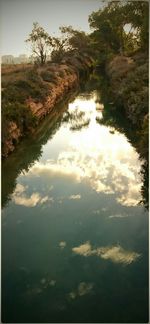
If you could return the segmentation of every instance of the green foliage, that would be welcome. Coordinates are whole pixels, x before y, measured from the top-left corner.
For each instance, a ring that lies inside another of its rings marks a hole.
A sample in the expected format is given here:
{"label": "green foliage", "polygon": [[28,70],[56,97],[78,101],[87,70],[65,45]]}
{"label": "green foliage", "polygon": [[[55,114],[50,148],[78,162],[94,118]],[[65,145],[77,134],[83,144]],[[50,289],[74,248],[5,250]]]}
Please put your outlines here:
{"label": "green foliage", "polygon": [[59,28],[61,29],[60,30],[62,34],[62,35],[66,35],[66,39],[68,40],[68,50],[74,50],[80,54],[80,55],[84,53],[90,53],[91,50],[90,45],[90,39],[89,35],[88,35],[83,31],[76,30],[71,26],[66,26],[68,27],[63,26]]}
{"label": "green foliage", "polygon": [[90,55],[91,51],[90,42],[90,37],[85,32],[76,30],[71,27],[73,26],[63,26],[59,28],[61,32],[61,37],[59,38],[52,37],[52,44],[53,50],[51,54],[51,58],[53,62],[60,63],[64,58],[68,58],[70,55],[73,56],[78,54],[80,55],[84,55],[85,53]]}
{"label": "green foliage", "polygon": [[26,102],[28,98],[32,98],[36,102],[41,101],[45,99],[49,92],[49,88],[44,83],[39,75],[37,70],[33,69],[29,71],[26,71],[24,79],[20,79],[12,83],[8,83],[7,87],[2,91],[2,146],[9,138],[9,126],[10,122],[15,122],[20,131],[24,134],[31,128],[35,126],[37,121],[35,115],[34,117],[31,111]]}
{"label": "green foliage", "polygon": [[132,26],[136,31],[137,36],[139,41],[139,47],[142,49],[148,49],[149,37],[149,2],[147,1],[128,1],[125,7],[124,8],[125,14],[128,20],[128,24],[130,22]]}
{"label": "green foliage", "polygon": [[42,81],[38,72],[38,69],[34,68],[33,68],[25,74],[27,75],[27,80],[29,80],[33,82],[40,83]]}
{"label": "green foliage", "polygon": [[62,79],[63,78],[65,74],[66,73],[62,70],[59,71],[59,75]]}
{"label": "green foliage", "polygon": [[149,155],[149,118],[147,113],[142,121],[141,129],[139,130],[138,134],[140,139],[139,144],[139,151],[142,157],[143,158],[148,161]]}
{"label": "green foliage", "polygon": [[53,50],[51,54],[51,61],[56,63],[60,63],[64,57],[66,53],[63,49],[59,49],[57,50]]}
{"label": "green foliage", "polygon": [[25,104],[21,104],[16,102],[13,102],[3,106],[2,113],[2,123],[5,118],[8,121],[14,121],[21,130],[22,131],[26,132],[29,128],[35,126],[36,120],[35,116],[33,116],[31,111]]}
{"label": "green foliage", "polygon": [[21,80],[17,81],[12,84],[8,85],[6,89],[5,88],[2,94],[2,100],[4,103],[9,102],[18,102],[23,104],[26,100],[27,98],[32,97],[36,102],[43,100],[48,93],[49,92],[48,87],[40,80],[39,82],[38,77],[36,81],[37,82],[35,82],[28,80]]}
{"label": "green foliage", "polygon": [[148,112],[148,63],[138,66],[136,66],[134,70],[127,74],[126,78],[124,78],[121,83],[120,81],[119,94],[119,95],[122,101],[123,98],[124,105],[128,116],[132,122],[132,123],[140,126],[142,122],[144,117]]}
{"label": "green foliage", "polygon": [[[26,134],[31,128],[35,127],[37,121],[35,116],[33,116],[31,110],[24,104],[22,104],[17,102],[13,102],[9,103],[10,102],[3,104],[2,109],[1,115],[2,121],[2,134],[1,138],[2,142],[2,153],[4,149],[5,151],[5,142],[9,140],[9,132],[10,122],[14,122],[22,133],[22,134]],[[13,144],[15,140],[16,141],[17,140],[13,139]]]}
{"label": "green foliage", "polygon": [[55,84],[57,84],[57,79],[54,73],[46,70],[44,71],[42,71],[41,74],[42,79],[47,82],[51,82]]}
{"label": "green foliage", "polygon": [[144,1],[110,1],[108,5],[96,12],[94,12],[89,16],[89,20],[90,26],[93,30],[90,36],[91,40],[91,45],[94,51],[94,54],[98,61],[104,63],[108,58],[109,53],[118,54],[130,54],[141,48],[146,50],[148,47],[148,3]]}
{"label": "green foliage", "polygon": [[34,24],[33,22],[33,27],[32,31],[29,35],[29,38],[25,41],[31,43],[31,45],[33,56],[34,54],[41,64],[44,64],[46,61],[48,51],[51,44],[51,38],[45,30],[36,22]]}

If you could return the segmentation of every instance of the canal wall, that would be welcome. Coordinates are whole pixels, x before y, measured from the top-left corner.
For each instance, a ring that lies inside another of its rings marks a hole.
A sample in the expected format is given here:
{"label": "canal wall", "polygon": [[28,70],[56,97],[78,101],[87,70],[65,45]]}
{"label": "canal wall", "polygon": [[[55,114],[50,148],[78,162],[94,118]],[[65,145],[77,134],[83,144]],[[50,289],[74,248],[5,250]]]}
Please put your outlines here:
{"label": "canal wall", "polygon": [[32,67],[18,71],[18,66],[16,73],[14,67],[12,74],[10,70],[2,74],[2,156],[5,158],[13,151],[22,138],[31,132],[32,134],[38,126],[39,122],[47,115],[52,113],[55,108],[56,104],[65,98],[69,92],[73,91],[79,87],[80,80],[86,77],[92,66],[92,60],[88,57],[73,57],[62,61],[61,64],[52,63],[48,63],[43,66]]}

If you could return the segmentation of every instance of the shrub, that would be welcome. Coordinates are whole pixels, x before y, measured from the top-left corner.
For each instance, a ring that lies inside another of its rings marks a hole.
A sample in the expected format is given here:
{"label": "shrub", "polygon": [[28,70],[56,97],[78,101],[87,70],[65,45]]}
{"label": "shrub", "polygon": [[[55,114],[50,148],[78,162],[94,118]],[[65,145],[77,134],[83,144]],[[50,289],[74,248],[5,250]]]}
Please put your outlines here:
{"label": "shrub", "polygon": [[50,82],[57,83],[57,79],[54,73],[49,71],[42,71],[41,74],[42,79],[47,82]]}
{"label": "shrub", "polygon": [[6,121],[14,121],[21,130],[25,132],[31,127],[35,126],[36,120],[35,115],[34,117],[31,111],[25,104],[22,104],[15,102],[11,103],[10,103],[3,105],[2,110],[2,124],[4,123],[5,125]]}
{"label": "shrub", "polygon": [[39,74],[38,73],[37,69],[33,68],[35,69],[30,69],[32,70],[28,71],[26,75],[27,75],[27,79],[31,81],[36,83],[40,83],[42,81]]}

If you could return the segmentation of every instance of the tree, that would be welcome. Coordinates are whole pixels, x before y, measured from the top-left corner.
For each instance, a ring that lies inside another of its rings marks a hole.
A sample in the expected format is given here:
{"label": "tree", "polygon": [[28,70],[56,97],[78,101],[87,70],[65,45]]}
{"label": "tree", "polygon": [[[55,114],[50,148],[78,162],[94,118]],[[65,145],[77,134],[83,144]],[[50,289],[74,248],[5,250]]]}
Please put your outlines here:
{"label": "tree", "polygon": [[148,1],[128,1],[125,7],[126,16],[128,20],[136,31],[138,37],[139,43],[139,47],[142,49],[146,50],[148,49],[149,39],[149,5]]}
{"label": "tree", "polygon": [[59,38],[52,37],[52,44],[53,50],[51,54],[52,61],[59,62],[64,58],[71,56],[71,57],[75,55],[83,56],[85,54],[89,54],[90,50],[90,39],[89,37],[85,32],[76,30],[73,29],[72,26],[63,26],[59,28],[61,32],[61,37]]}
{"label": "tree", "polygon": [[61,62],[61,61],[66,54],[69,49],[68,39],[65,37],[58,38],[54,37],[53,37],[51,42],[53,50],[52,49],[51,56],[51,60],[55,62]]}
{"label": "tree", "polygon": [[148,2],[144,1],[111,1],[104,7],[98,11],[93,13],[89,16],[89,20],[90,26],[94,31],[91,35],[95,48],[99,49],[99,54],[103,53],[107,57],[109,53],[116,54],[126,54],[129,49],[130,53],[135,51],[139,48],[144,49],[148,48]]}
{"label": "tree", "polygon": [[68,45],[68,50],[72,50],[80,52],[78,53],[88,52],[90,47],[89,44],[90,40],[89,35],[88,35],[83,31],[76,30],[71,27],[73,26],[63,26],[59,28],[61,29],[60,30],[62,34],[62,35],[66,35],[66,39],[68,40],[67,47]]}
{"label": "tree", "polygon": [[44,64],[46,61],[47,55],[51,42],[51,38],[45,30],[36,22],[34,24],[33,22],[33,27],[32,31],[29,35],[29,38],[25,41],[31,43],[31,46],[33,55],[35,55],[38,61],[40,61],[41,64]]}

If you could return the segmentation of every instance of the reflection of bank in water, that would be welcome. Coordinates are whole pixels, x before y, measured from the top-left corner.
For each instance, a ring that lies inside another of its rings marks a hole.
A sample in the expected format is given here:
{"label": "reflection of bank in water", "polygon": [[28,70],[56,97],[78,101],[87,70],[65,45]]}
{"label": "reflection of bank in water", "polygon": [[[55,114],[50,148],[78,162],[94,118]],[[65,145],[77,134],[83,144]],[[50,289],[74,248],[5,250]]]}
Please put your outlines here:
{"label": "reflection of bank in water", "polygon": [[[27,172],[34,163],[34,161],[39,160],[42,154],[42,147],[46,144],[49,139],[51,139],[60,127],[62,122],[63,113],[68,109],[68,102],[73,100],[77,92],[70,94],[69,93],[68,97],[56,106],[52,113],[45,118],[38,126],[35,131],[22,141],[16,148],[14,152],[12,152],[8,158],[2,161],[2,208],[6,205],[11,198],[10,196],[13,192],[15,190],[17,177],[23,172]],[[7,176],[7,181],[5,180]]]}
{"label": "reflection of bank in water", "polygon": [[[47,177],[55,173],[75,176],[80,183],[85,178],[92,188],[99,193],[103,192],[107,194],[116,195],[116,201],[124,206],[135,206],[142,200],[140,190],[142,185],[139,173],[141,167],[141,163],[138,159],[138,155],[133,148],[124,135],[112,127],[112,118],[111,121],[111,126],[105,124],[105,112],[99,111],[99,117],[97,117],[97,103],[102,110],[103,106],[98,100],[95,91],[89,96],[82,94],[76,98],[73,102],[69,104],[69,108],[66,112],[67,105],[62,105],[57,112],[55,110],[54,118],[47,117],[30,139],[26,139],[10,157],[4,162],[3,169],[3,191],[2,189],[3,197],[2,201],[5,205],[16,186],[16,177],[23,171],[26,177],[31,174],[36,174],[40,172],[39,176],[42,176],[42,172],[48,172]],[[58,152],[58,160],[53,159],[46,161],[43,165],[42,161],[34,162],[35,160],[39,160],[39,156],[42,155],[42,145],[47,143],[48,139],[52,138],[61,125],[63,125],[59,131],[59,137],[57,141],[66,143],[66,150]],[[27,204],[36,204],[43,201],[47,196],[46,192],[44,197],[39,196],[38,192],[33,192],[31,197],[26,196],[15,196],[15,201],[24,202]],[[7,172],[7,183],[4,179]],[[96,122],[100,119],[100,125]],[[75,130],[79,132],[74,133]]]}
{"label": "reflection of bank in water", "polygon": [[140,169],[139,171],[141,179],[141,195],[142,195],[140,203],[144,205],[147,210],[149,207],[149,181],[148,183],[149,175],[149,171],[148,154],[149,150],[148,139],[148,135],[142,138],[139,132],[136,127],[129,122],[126,117],[123,111],[120,112],[119,109],[117,112],[111,108],[110,104],[105,104],[105,108],[103,111],[103,118],[99,118],[99,116],[96,117],[96,120],[99,124],[107,126],[110,128],[110,134],[114,134],[116,129],[117,130],[128,138],[127,139],[136,150],[138,153],[139,158],[140,162]]}

